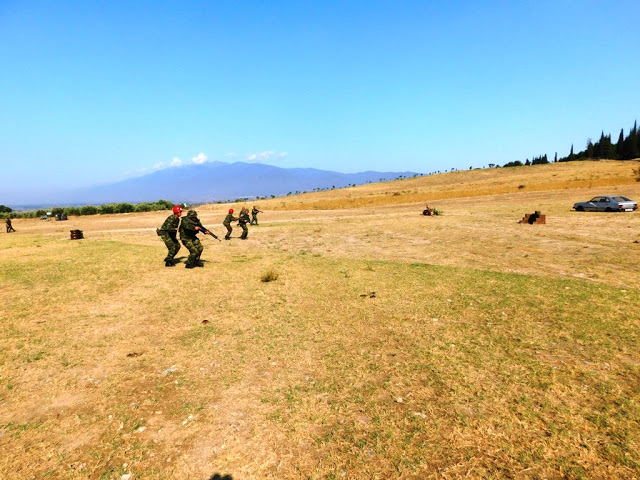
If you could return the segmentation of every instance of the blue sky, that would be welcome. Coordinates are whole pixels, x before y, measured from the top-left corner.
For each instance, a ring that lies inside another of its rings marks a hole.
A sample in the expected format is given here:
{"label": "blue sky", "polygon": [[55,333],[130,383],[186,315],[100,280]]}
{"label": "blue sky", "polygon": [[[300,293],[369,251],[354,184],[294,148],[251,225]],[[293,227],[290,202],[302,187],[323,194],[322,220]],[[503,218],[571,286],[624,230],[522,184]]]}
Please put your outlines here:
{"label": "blue sky", "polygon": [[346,172],[369,170],[431,172],[499,164],[545,154],[565,156],[573,142],[577,151],[584,148],[587,138],[598,139],[602,129],[616,140],[622,127],[626,133],[640,114],[640,61],[640,4],[637,0],[607,1],[276,1],[22,1],[0,0],[0,158],[3,180],[0,203],[9,204],[18,192],[41,191],[111,182],[179,164],[208,161],[251,161],[287,167],[309,167]]}

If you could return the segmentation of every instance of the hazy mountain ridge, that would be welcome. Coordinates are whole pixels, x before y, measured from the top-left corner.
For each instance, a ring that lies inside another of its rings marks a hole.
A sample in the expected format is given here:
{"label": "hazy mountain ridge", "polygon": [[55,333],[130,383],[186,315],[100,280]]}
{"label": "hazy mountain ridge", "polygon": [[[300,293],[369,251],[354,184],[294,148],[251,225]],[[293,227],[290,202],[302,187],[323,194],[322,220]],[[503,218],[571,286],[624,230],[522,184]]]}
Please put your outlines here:
{"label": "hazy mountain ridge", "polygon": [[56,205],[98,204],[119,202],[138,203],[165,199],[176,202],[198,203],[213,202],[257,197],[280,196],[292,193],[367,183],[419,175],[415,172],[381,172],[369,171],[354,173],[342,173],[311,168],[282,168],[265,164],[239,162],[233,163],[209,162],[203,164],[169,168],[146,175],[114,183],[62,192],[53,199]]}

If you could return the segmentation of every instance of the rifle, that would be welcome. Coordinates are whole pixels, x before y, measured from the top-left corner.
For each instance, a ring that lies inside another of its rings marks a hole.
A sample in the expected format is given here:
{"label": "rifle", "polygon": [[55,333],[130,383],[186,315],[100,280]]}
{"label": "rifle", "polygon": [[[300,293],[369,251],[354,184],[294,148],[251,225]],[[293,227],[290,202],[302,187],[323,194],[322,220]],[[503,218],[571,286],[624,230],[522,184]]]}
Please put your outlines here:
{"label": "rifle", "polygon": [[203,233],[204,233],[211,236],[220,242],[221,242],[220,238],[212,232],[206,229],[204,229]]}
{"label": "rifle", "polygon": [[221,242],[221,241],[218,236],[217,236],[212,232],[205,227],[198,221],[198,223],[194,226],[196,226],[200,228],[197,232],[201,232],[205,234],[205,235],[209,235]]}

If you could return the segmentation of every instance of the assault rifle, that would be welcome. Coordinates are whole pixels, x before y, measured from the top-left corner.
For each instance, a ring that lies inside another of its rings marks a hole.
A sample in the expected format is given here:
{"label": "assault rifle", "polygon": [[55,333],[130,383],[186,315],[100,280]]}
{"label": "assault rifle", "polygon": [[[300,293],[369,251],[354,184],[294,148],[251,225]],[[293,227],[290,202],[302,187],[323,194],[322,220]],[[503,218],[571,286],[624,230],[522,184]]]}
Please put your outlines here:
{"label": "assault rifle", "polygon": [[204,235],[209,235],[221,242],[221,241],[218,236],[217,236],[212,232],[201,224],[198,219],[198,223],[194,225],[200,229],[195,232],[200,233],[200,232],[206,234]]}
{"label": "assault rifle", "polygon": [[212,232],[209,230],[203,227],[202,228],[200,231],[207,235],[209,235],[221,242],[220,238]]}

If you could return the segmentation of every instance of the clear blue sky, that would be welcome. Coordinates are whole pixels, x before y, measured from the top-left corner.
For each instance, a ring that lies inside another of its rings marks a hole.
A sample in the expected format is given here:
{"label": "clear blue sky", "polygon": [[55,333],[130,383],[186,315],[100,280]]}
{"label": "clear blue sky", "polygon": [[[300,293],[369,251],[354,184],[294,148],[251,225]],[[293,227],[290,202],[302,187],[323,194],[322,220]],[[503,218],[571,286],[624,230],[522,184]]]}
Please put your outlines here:
{"label": "clear blue sky", "polygon": [[498,164],[544,154],[566,156],[573,142],[577,151],[584,149],[587,138],[598,139],[602,130],[616,141],[621,128],[626,132],[640,114],[640,4],[638,0],[605,1],[579,0],[535,1],[190,1],[0,1],[0,161],[2,165],[0,203],[9,204],[14,193],[112,182],[171,165],[205,161],[254,161],[286,167],[309,167],[346,172],[411,170],[425,173]]}

